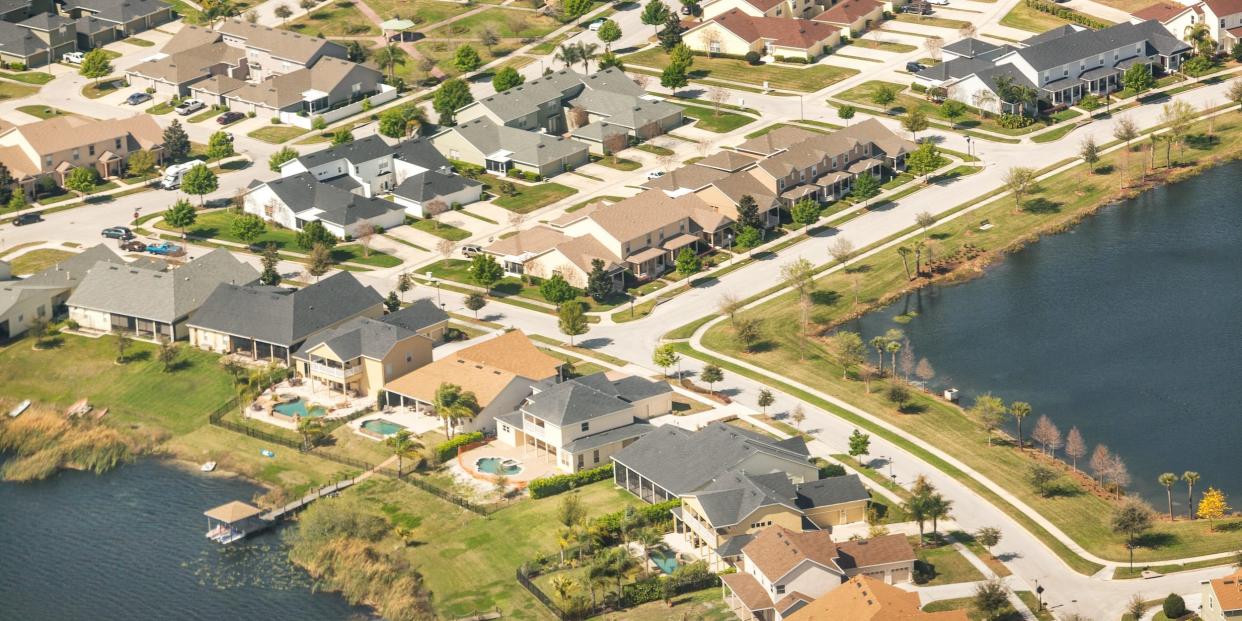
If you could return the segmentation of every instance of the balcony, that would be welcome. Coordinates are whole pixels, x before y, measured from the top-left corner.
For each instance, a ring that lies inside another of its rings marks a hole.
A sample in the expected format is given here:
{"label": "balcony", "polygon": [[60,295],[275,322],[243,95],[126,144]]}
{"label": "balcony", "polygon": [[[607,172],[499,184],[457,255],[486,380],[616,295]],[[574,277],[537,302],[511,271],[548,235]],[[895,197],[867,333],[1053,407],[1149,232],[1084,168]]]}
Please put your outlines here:
{"label": "balcony", "polygon": [[313,362],[310,366],[310,371],[312,375],[341,380],[361,374],[363,367],[360,363],[343,367],[331,366],[321,363]]}

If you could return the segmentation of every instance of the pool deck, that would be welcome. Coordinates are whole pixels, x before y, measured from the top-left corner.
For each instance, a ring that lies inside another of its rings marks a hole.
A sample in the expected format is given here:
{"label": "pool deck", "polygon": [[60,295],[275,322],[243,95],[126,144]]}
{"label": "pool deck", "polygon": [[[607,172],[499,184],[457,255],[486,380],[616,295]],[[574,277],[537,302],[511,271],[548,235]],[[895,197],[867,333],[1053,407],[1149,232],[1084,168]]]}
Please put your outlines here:
{"label": "pool deck", "polygon": [[428,415],[424,413],[417,413],[409,408],[392,408],[362,417],[349,423],[354,432],[366,438],[379,441],[379,439],[363,431],[361,426],[366,422],[378,419],[383,419],[400,425],[411,431],[415,436],[419,436],[430,431],[437,431],[442,429],[443,425],[442,420],[438,417]]}
{"label": "pool deck", "polygon": [[[270,411],[274,399],[277,395],[301,398],[305,401],[308,410],[319,406],[327,411],[325,419],[343,417],[373,406],[375,402],[374,397],[362,397],[354,398],[340,393],[327,390],[323,385],[304,381],[300,385],[294,386],[285,381],[268,388],[253,402],[245,408],[245,416],[250,419],[259,421],[292,430],[296,430],[296,425],[292,419],[281,415],[273,415]],[[253,407],[255,403],[260,404],[261,409],[256,411]]]}
{"label": "pool deck", "polygon": [[[447,464],[449,469],[457,480],[471,485],[480,490],[488,490],[494,487],[489,475],[481,475],[474,470],[474,464],[479,458],[492,457],[518,460],[522,468],[520,473],[505,476],[513,483],[524,483],[537,478],[561,473],[556,467],[551,456],[531,451],[524,453],[521,448],[513,447],[497,441],[486,444],[472,449],[461,454],[458,459],[450,460]],[[470,471],[464,470],[469,467]]]}

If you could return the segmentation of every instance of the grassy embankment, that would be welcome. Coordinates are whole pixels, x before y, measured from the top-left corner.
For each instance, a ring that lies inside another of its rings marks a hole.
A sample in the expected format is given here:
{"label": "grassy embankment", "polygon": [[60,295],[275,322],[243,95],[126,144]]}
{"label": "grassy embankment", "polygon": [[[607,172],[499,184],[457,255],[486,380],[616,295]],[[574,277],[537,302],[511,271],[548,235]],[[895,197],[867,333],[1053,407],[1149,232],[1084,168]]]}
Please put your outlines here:
{"label": "grassy embankment", "polygon": [[[1021,499],[1088,550],[1107,559],[1126,559],[1124,538],[1112,532],[1108,522],[1114,501],[1083,490],[1049,498],[1038,495],[1025,478],[1033,458],[1011,445],[988,446],[987,434],[981,425],[956,406],[918,394],[903,415],[883,395],[883,382],[874,383],[869,394],[861,382],[841,379],[843,371],[824,338],[800,338],[798,301],[791,293],[748,312],[764,321],[763,339],[751,354],[742,351],[726,321],[715,325],[703,341],[711,349],[737,357],[842,398],[909,433],[945,450]],[[948,257],[968,243],[983,250],[984,254],[940,279],[947,281],[982,274],[985,264],[1046,234],[1066,230],[1104,204],[1135,194],[1139,189],[1120,190],[1122,169],[1129,168],[1128,179],[1138,179],[1145,154],[1115,152],[1105,157],[1094,174],[1083,165],[1041,182],[1038,190],[1028,196],[1020,210],[1009,195],[993,200],[970,215],[933,228],[927,242],[939,257]],[[860,260],[850,273],[834,272],[816,281],[811,318],[820,331],[896,299],[901,294],[926,283],[909,281],[895,247]],[[1222,528],[1215,531],[1202,521],[1159,522],[1149,535],[1141,537],[1134,557],[1142,563],[1235,550],[1242,546],[1242,529]],[[1174,180],[1242,155],[1242,115],[1231,113],[1216,118],[1214,136],[1207,139],[1205,122],[1193,127],[1180,167],[1157,171],[1159,180]],[[1030,519],[962,472],[894,435],[797,389],[784,386],[795,394],[824,406],[902,445],[961,480],[1025,524],[1079,571],[1090,572],[1098,567],[1073,554]],[[977,229],[982,219],[994,225],[986,231]]]}
{"label": "grassy embankment", "polygon": [[[14,420],[6,416],[0,423],[0,452],[11,453],[0,468],[0,480],[22,482],[42,480],[63,469],[76,469],[102,473],[144,454],[151,452],[164,437],[163,433],[125,430],[98,422],[92,418],[67,419],[61,412],[41,406],[34,406]],[[5,399],[0,405],[5,412],[17,402]]]}

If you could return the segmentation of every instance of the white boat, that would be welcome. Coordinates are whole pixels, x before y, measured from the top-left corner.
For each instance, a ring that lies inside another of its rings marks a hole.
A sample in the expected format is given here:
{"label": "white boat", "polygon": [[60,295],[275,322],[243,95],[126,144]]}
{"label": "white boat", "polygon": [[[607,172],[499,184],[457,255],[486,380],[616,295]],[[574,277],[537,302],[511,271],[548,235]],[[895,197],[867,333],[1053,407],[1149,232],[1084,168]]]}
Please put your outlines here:
{"label": "white boat", "polygon": [[200,466],[200,471],[205,472],[212,472],[216,467],[217,463],[214,461],[208,461]]}
{"label": "white boat", "polygon": [[8,416],[11,418],[15,418],[19,416],[30,407],[31,401],[27,399],[22,401],[9,411]]}

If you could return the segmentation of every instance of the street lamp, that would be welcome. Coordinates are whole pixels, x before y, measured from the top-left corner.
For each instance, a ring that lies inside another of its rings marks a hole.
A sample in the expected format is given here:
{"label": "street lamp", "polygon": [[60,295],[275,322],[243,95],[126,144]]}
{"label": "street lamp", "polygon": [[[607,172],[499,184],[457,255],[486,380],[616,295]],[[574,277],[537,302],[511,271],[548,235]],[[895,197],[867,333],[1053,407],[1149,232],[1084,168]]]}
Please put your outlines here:
{"label": "street lamp", "polygon": [[1046,590],[1041,586],[1039,585],[1039,581],[1035,580],[1036,587],[1035,591],[1037,595],[1038,601],[1038,611],[1042,612],[1044,609],[1044,604],[1042,598],[1042,593]]}
{"label": "street lamp", "polygon": [[968,135],[965,138],[967,143],[968,151],[968,155],[973,156],[972,147],[973,149],[972,142],[972,137]]}

